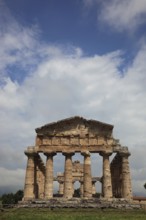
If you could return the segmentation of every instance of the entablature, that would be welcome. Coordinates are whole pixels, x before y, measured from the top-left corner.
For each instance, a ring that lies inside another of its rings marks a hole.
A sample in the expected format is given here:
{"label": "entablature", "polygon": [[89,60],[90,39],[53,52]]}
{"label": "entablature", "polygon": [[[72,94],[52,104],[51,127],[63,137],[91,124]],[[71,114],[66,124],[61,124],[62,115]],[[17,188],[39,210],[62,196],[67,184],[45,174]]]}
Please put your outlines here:
{"label": "entablature", "polygon": [[65,145],[106,145],[113,145],[117,142],[116,141],[114,138],[110,138],[102,136],[89,136],[81,137],[77,135],[75,136],[38,136],[36,140],[36,145],[39,146],[43,145],[52,146],[52,145],[55,146],[60,145],[58,146]]}

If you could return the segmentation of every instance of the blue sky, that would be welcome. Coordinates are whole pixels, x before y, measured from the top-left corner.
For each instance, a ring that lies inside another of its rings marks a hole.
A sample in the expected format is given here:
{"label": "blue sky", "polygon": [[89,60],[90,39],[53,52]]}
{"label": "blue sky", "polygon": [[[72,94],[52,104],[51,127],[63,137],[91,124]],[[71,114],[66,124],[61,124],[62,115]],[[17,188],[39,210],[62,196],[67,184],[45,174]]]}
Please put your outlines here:
{"label": "blue sky", "polygon": [[[123,27],[117,31],[118,27],[111,28],[109,24],[102,19],[102,11],[106,9],[104,9],[104,4],[110,5],[110,1],[90,0],[92,1],[77,0],[73,1],[69,0],[58,1],[54,0],[43,0],[43,2],[39,0],[33,1],[25,1],[13,0],[15,1],[6,0],[5,2],[9,8],[13,17],[21,24],[27,27],[37,26],[40,32],[40,40],[47,43],[52,44],[67,45],[67,44],[82,48],[86,55],[90,55],[97,54],[102,54],[116,50],[122,49],[131,56],[131,55],[135,54],[135,50],[137,50],[137,40],[145,35],[145,24],[141,24],[135,27],[138,31],[131,30],[131,26],[132,18],[130,23],[126,24],[123,24]],[[141,14],[138,16],[146,16]],[[137,15],[135,13],[135,18]]]}
{"label": "blue sky", "polygon": [[[146,0],[73,0],[0,0],[0,113],[0,122],[1,126],[0,131],[1,148],[0,161],[0,193],[7,191],[16,190],[23,187],[25,173],[26,159],[23,153],[27,146],[34,144],[35,136],[35,128],[47,123],[69,117],[74,115],[78,115],[112,124],[114,125],[114,137],[120,139],[122,146],[128,146],[132,154],[130,161],[133,189],[134,194],[139,195],[144,195],[145,191],[143,185],[146,181],[145,173],[146,173],[145,151],[146,141],[145,135],[146,127],[146,61]],[[101,175],[101,169],[94,169],[101,166],[101,159],[96,155],[92,157],[92,168],[94,175]],[[54,170],[55,173],[62,170],[56,164]],[[63,164],[61,154],[55,157]]]}

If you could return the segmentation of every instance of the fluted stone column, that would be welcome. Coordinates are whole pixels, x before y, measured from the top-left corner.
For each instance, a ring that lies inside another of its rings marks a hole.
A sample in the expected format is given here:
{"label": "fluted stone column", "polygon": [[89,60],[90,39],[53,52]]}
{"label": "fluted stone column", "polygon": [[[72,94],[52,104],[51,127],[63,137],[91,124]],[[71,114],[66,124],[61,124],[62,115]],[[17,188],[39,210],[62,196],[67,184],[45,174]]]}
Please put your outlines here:
{"label": "fluted stone column", "polygon": [[120,180],[120,181],[117,188],[118,196],[120,199],[122,196],[122,180]]}
{"label": "fluted stone column", "polygon": [[59,181],[59,195],[63,195],[64,189],[64,182],[63,181]]}
{"label": "fluted stone column", "polygon": [[72,198],[74,194],[75,189],[74,191],[74,182],[72,182]]}
{"label": "fluted stone column", "polygon": [[83,185],[83,181],[80,181],[80,197],[83,197],[84,192]]}
{"label": "fluted stone column", "polygon": [[37,177],[37,182],[38,194],[38,198],[40,199],[44,199],[44,191],[45,175],[45,167],[44,163],[41,158],[39,154],[37,157],[37,167],[36,165],[37,171],[36,175]]}
{"label": "fluted stone column", "polygon": [[131,182],[130,171],[128,158],[130,155],[130,153],[124,153],[119,155],[123,156],[122,157],[122,197],[126,199],[131,199],[132,197],[132,189]]}
{"label": "fluted stone column", "polygon": [[103,183],[102,181],[103,186],[102,184],[103,196],[105,198],[112,198],[113,194],[112,193],[112,187],[111,176],[110,165],[109,156],[112,154],[103,152],[99,154],[102,156],[103,156]]}
{"label": "fluted stone column", "polygon": [[37,175],[38,189],[38,198],[40,199],[44,199],[44,188],[45,176],[42,171],[41,172],[38,168]]}
{"label": "fluted stone column", "polygon": [[103,176],[101,179],[101,197],[105,197],[104,196],[103,183]]}
{"label": "fluted stone column", "polygon": [[25,180],[24,195],[23,200],[30,200],[35,198],[35,183],[36,179],[35,174],[36,176],[36,172],[35,167],[36,169],[35,162],[35,158],[37,154],[30,152],[25,151],[26,156],[28,157],[27,164],[26,173]]}
{"label": "fluted stone column", "polygon": [[95,195],[96,193],[96,188],[95,183],[97,182],[93,181],[92,182],[92,195]]}
{"label": "fluted stone column", "polygon": [[66,153],[62,154],[65,156],[65,162],[64,177],[64,196],[63,194],[64,198],[66,198],[68,199],[72,198],[72,191],[73,193],[72,186],[72,156],[75,154],[71,153]]}
{"label": "fluted stone column", "polygon": [[92,196],[92,182],[91,167],[91,162],[90,155],[89,151],[85,152],[81,154],[84,156],[84,175],[83,179],[84,183],[83,188],[84,194],[82,195],[86,198],[91,198]]}
{"label": "fluted stone column", "polygon": [[45,153],[46,157],[47,155],[46,162],[46,168],[45,183],[45,188],[44,186],[45,190],[44,191],[45,195],[45,199],[49,199],[53,197],[53,181],[54,177],[53,172],[53,156],[57,155],[55,154],[57,153]]}

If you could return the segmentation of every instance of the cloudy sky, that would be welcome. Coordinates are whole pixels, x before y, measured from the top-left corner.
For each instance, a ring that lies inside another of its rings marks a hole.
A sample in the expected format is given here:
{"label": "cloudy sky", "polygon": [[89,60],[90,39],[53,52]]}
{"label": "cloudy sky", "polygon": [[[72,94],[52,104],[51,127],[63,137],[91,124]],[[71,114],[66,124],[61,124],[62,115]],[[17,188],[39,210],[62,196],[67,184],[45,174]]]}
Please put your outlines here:
{"label": "cloudy sky", "polygon": [[[146,0],[140,0],[42,0],[0,0],[0,126],[0,193],[22,189],[24,184],[25,170],[27,159],[23,152],[27,146],[34,145],[35,135],[35,128],[39,127],[47,123],[72,116],[77,115],[82,116],[88,119],[93,119],[105,122],[114,125],[114,138],[120,139],[120,143],[124,146],[128,146],[131,153],[130,162],[133,190],[134,195],[146,195],[143,185],[146,181],[146,61]],[[92,168],[94,175],[100,175],[101,171],[101,159],[97,154],[91,157],[93,162]],[[63,156],[59,155],[54,160],[55,166],[54,173],[58,171],[63,171],[63,166],[64,160]]]}

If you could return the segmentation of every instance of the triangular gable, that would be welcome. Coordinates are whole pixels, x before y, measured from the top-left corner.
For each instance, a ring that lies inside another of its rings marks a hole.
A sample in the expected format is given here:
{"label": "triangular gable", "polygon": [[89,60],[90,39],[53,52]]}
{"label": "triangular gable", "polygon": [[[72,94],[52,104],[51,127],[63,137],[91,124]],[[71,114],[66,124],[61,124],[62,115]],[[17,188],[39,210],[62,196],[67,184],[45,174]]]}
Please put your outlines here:
{"label": "triangular gable", "polygon": [[39,128],[36,128],[36,131],[37,135],[43,135],[56,136],[54,135],[61,136],[65,136],[63,135],[70,136],[74,135],[73,136],[77,135],[82,136],[92,135],[97,136],[106,136],[111,137],[112,135],[113,127],[114,126],[109,124],[94,120],[88,120],[82,117],[77,116],[73,116],[75,117],[68,118],[55,122],[47,124]]}

